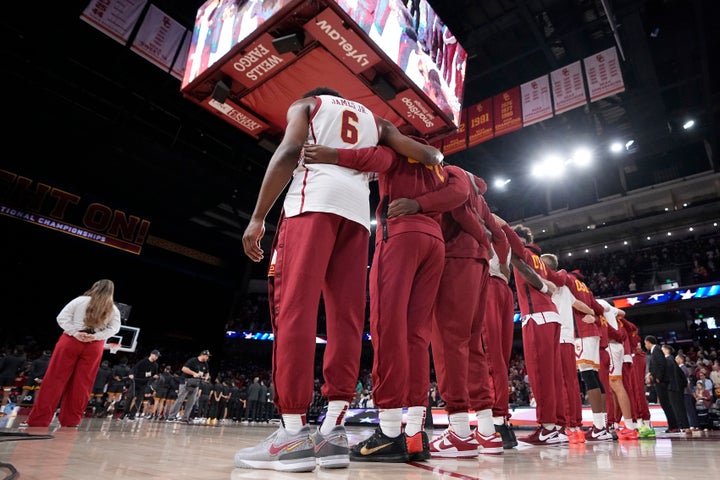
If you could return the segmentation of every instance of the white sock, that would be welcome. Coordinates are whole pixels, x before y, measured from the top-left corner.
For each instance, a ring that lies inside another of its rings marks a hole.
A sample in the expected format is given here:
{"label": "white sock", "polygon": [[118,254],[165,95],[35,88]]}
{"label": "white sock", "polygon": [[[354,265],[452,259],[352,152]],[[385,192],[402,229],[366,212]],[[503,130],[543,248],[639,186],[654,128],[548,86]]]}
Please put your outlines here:
{"label": "white sock", "polygon": [[449,422],[452,427],[453,431],[460,437],[464,438],[470,436],[471,430],[469,420],[469,412],[457,412],[449,415]]}
{"label": "white sock", "polygon": [[306,423],[305,414],[282,414],[282,421],[285,428],[290,434],[295,434],[299,432],[303,427]]}
{"label": "white sock", "polygon": [[414,406],[408,408],[407,419],[405,428],[405,432],[407,436],[412,436],[423,430],[424,428],[426,412],[427,410],[425,406]]}
{"label": "white sock", "polygon": [[603,413],[593,413],[592,415],[594,427],[599,430],[605,428],[605,424],[604,415]]}
{"label": "white sock", "polygon": [[395,438],[401,434],[402,420],[402,408],[395,408],[391,409],[380,409],[379,415],[380,427],[383,433],[390,438]]}
{"label": "white sock", "polygon": [[556,424],[552,423],[543,423],[542,426],[547,430],[551,431],[555,429],[556,428]]}
{"label": "white sock", "polygon": [[505,424],[505,419],[506,418],[502,417],[493,416],[492,419],[493,425],[501,426],[501,425]]}
{"label": "white sock", "polygon": [[[484,410],[476,411],[477,427],[478,432],[484,436],[490,436],[494,435],[495,431],[494,422],[495,420],[492,416],[492,409],[486,409]],[[503,420],[505,420],[501,417],[497,417]],[[502,423],[498,424],[502,426]]]}
{"label": "white sock", "polygon": [[323,435],[329,435],[333,428],[339,425],[344,425],[346,412],[349,407],[349,402],[338,400],[333,400],[328,403],[327,413],[320,428],[320,433]]}
{"label": "white sock", "polygon": [[632,420],[630,420],[626,419],[624,423],[625,423],[626,428],[633,430],[636,428],[635,422]]}

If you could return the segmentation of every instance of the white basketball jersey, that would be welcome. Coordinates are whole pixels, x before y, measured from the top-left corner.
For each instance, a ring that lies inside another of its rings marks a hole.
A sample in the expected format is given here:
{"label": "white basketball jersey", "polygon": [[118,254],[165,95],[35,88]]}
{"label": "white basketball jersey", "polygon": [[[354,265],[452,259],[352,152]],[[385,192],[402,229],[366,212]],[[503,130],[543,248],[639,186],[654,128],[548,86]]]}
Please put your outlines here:
{"label": "white basketball jersey", "polygon": [[[306,164],[301,160],[293,173],[293,177],[284,201],[284,209],[286,216],[291,217],[306,212],[325,212],[339,215],[363,225],[370,231],[370,209],[368,179],[368,174],[336,165],[322,164]],[[311,116],[308,137],[308,143],[346,149],[370,147],[377,145],[379,136],[376,121],[371,111],[364,106],[356,102],[328,95],[316,96],[317,104]]]}

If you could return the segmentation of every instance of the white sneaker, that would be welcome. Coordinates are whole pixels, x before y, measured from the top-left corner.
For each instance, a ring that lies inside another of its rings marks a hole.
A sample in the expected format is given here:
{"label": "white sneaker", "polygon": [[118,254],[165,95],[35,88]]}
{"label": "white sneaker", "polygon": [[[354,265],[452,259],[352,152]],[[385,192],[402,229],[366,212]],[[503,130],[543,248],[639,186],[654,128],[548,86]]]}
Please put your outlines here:
{"label": "white sneaker", "polygon": [[275,432],[258,445],[240,450],[235,454],[234,465],[239,468],[262,469],[291,472],[309,472],[315,470],[316,460],[314,445],[310,437],[310,428],[306,425],[296,434],[290,434],[282,426]]}

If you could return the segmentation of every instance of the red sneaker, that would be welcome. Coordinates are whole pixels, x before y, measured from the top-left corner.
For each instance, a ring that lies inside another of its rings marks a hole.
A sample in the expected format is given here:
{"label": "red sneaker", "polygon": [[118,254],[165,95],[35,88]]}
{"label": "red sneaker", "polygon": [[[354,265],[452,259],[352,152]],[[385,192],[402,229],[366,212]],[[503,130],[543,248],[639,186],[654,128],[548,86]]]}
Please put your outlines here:
{"label": "red sneaker", "polygon": [[477,430],[475,430],[475,437],[479,445],[478,450],[480,454],[503,454],[503,441],[500,433],[496,432],[488,436],[483,435]]}
{"label": "red sneaker", "polygon": [[558,431],[554,429],[552,430],[545,429],[542,425],[537,427],[537,428],[534,432],[527,436],[518,438],[517,440],[536,445],[540,445],[555,444],[560,442],[560,439],[558,437]]}
{"label": "red sneaker", "polygon": [[621,429],[616,429],[616,433],[618,436],[618,441],[638,440],[638,434],[637,430],[628,428],[623,428]]}
{"label": "red sneaker", "polygon": [[[430,452],[432,457],[461,458],[468,458],[477,457],[479,445],[475,435],[472,434],[467,437],[459,437],[451,428],[447,428],[442,434],[431,441],[429,446]],[[500,444],[502,448],[502,442]]]}
{"label": "red sneaker", "polygon": [[429,443],[427,434],[423,431],[421,431],[412,436],[405,435],[410,461],[423,461],[429,459],[431,456],[429,448]]}
{"label": "red sneaker", "polygon": [[577,444],[582,444],[586,443],[586,440],[585,433],[582,428],[580,428],[574,432],[575,442]]}

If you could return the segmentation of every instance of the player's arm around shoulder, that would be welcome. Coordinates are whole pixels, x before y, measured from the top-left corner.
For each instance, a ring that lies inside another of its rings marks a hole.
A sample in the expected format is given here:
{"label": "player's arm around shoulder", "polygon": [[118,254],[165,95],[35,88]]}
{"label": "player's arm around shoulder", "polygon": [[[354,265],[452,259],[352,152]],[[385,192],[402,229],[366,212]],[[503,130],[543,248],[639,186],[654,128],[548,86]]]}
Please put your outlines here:
{"label": "player's arm around shoulder", "polygon": [[436,148],[426,144],[417,141],[401,133],[393,124],[386,120],[378,117],[377,122],[379,130],[379,143],[390,147],[400,155],[414,159],[426,165],[440,165],[444,158],[442,153]]}

